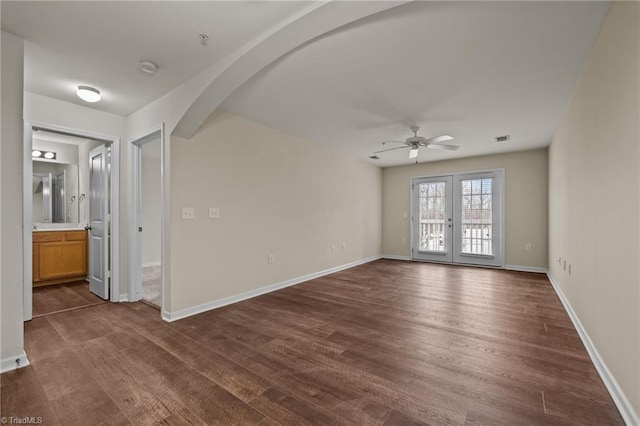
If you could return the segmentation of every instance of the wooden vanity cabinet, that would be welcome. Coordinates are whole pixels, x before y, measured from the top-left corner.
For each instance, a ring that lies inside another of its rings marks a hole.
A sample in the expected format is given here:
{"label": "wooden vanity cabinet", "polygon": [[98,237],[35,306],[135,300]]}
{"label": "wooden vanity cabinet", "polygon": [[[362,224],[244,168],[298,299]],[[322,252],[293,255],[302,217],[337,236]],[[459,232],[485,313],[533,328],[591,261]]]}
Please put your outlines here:
{"label": "wooden vanity cabinet", "polygon": [[33,233],[33,262],[32,269],[34,286],[41,286],[76,281],[86,278],[88,268],[87,261],[87,231],[80,230],[78,231],[50,231]]}

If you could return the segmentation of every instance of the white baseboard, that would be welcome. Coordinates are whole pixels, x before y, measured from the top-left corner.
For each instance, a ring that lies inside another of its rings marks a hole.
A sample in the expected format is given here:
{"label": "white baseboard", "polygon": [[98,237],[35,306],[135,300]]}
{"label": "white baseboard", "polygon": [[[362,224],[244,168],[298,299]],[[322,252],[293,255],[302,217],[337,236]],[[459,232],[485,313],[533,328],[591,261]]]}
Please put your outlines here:
{"label": "white baseboard", "polygon": [[[504,269],[509,270],[526,272],[543,273],[547,273],[548,270],[546,268],[526,266],[514,265],[504,265]],[[410,256],[390,255],[385,254],[380,257],[385,259],[410,261],[414,260]],[[483,265],[466,265],[469,266],[485,266]],[[450,263],[457,266],[461,264]],[[437,261],[432,263],[438,263]]]}
{"label": "white baseboard", "polygon": [[17,356],[4,359],[0,362],[0,373],[2,373],[24,367],[30,364],[25,351],[23,350],[21,354]]}
{"label": "white baseboard", "polygon": [[373,261],[380,259],[380,255],[371,257],[310,274],[273,284],[249,291],[225,298],[187,308],[173,312],[163,311],[162,316],[163,320],[170,322],[191,316],[211,310],[248,299],[307,281]]}
{"label": "white baseboard", "polygon": [[631,425],[640,426],[640,417],[627,397],[617,381],[608,368],[576,314],[562,290],[555,281],[548,271],[547,276],[564,307],[578,333],[591,359],[621,415],[627,425]]}
{"label": "white baseboard", "polygon": [[144,263],[140,266],[142,266],[142,268],[152,267],[161,266],[161,262],[159,261],[155,262]]}
{"label": "white baseboard", "polygon": [[526,266],[516,265],[504,265],[504,269],[509,270],[525,272],[530,272],[547,274],[548,270],[547,268],[537,267]]}
{"label": "white baseboard", "polygon": [[412,260],[410,256],[392,255],[383,254],[385,255],[380,256],[385,259],[396,260],[403,260],[408,261]]}
{"label": "white baseboard", "polygon": [[128,294],[121,294],[118,301],[121,302],[129,302]]}

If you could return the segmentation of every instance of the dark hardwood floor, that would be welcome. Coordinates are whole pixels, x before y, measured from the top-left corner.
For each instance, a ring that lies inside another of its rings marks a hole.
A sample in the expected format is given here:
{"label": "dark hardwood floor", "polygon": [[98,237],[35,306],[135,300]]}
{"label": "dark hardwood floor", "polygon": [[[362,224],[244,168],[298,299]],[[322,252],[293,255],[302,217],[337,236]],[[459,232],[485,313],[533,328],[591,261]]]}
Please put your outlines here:
{"label": "dark hardwood floor", "polygon": [[106,303],[103,299],[93,294],[89,290],[89,285],[87,281],[83,280],[78,282],[37,287],[33,288],[33,306],[32,311],[33,317],[37,317],[70,310],[94,305],[100,303]]}
{"label": "dark hardwood floor", "polygon": [[172,323],[163,323],[157,310],[141,303],[106,304],[34,319],[25,325],[25,343],[31,366],[1,375],[2,416],[42,416],[46,424],[79,425],[116,424],[222,424],[299,425],[303,424],[440,425],[567,425],[617,425],[623,422],[545,275],[453,266],[381,260]]}

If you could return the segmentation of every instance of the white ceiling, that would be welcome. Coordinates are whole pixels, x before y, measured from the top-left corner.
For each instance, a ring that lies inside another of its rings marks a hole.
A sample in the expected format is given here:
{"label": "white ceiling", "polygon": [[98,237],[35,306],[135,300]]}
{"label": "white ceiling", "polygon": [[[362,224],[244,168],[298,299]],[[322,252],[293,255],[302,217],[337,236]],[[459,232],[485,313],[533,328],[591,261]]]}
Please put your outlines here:
{"label": "white ceiling", "polygon": [[[460,151],[420,150],[419,162],[544,147],[548,145],[588,54],[598,34],[609,7],[608,3],[584,2],[414,2],[367,18],[318,39],[284,57],[249,80],[222,103],[224,109],[323,145],[345,150],[357,157],[381,166],[409,164],[407,151],[401,150],[380,154],[380,161],[368,160],[372,152],[383,149],[382,140],[403,140],[410,136],[409,124],[422,125],[420,134],[427,137],[445,133],[456,137],[452,143],[461,146]],[[511,135],[510,142],[495,143],[494,136]]]}
{"label": "white ceiling", "polygon": [[[338,148],[380,167],[410,163],[403,150],[380,154],[380,161],[368,160],[373,151],[382,149],[381,140],[403,140],[410,135],[409,124],[422,125],[421,135],[428,137],[444,133],[453,135],[460,151],[421,150],[420,162],[542,147],[548,145],[575,83],[608,11],[609,2],[441,2],[419,1],[390,9],[333,31],[285,55],[249,80],[222,103],[222,108],[325,146]],[[26,39],[25,87],[27,91],[127,116],[229,55],[311,4],[303,2],[241,1],[231,2],[2,2],[2,29]],[[105,98],[97,104],[86,104],[74,95],[77,84],[93,85],[101,90]],[[152,60],[160,66],[159,73],[150,77],[137,69],[140,60]],[[211,36],[207,47],[199,45],[198,34],[204,32]],[[510,133],[511,141],[498,145],[493,137]]]}
{"label": "white ceiling", "polygon": [[[181,1],[127,2],[102,2],[82,1],[60,2],[45,1],[33,2],[2,0],[2,30],[18,35],[28,41],[25,51],[25,90],[58,99],[125,116],[131,114],[249,42],[271,27],[309,4],[302,2],[263,1],[185,2]],[[80,84],[92,85],[102,91],[104,101],[89,105],[75,96],[75,87]],[[158,74],[150,76],[137,69],[141,60],[151,60],[159,66]],[[210,36],[207,47],[200,45],[198,36],[201,32]]]}

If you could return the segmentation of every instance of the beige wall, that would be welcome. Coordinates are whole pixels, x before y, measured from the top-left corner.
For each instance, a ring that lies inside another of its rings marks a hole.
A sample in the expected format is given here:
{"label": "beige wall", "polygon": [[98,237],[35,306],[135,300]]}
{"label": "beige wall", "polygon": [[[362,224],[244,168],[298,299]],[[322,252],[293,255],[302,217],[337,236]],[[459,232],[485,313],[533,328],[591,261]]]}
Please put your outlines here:
{"label": "beige wall", "polygon": [[[348,158],[344,155],[226,112],[215,112],[191,140],[171,137],[171,312],[235,295],[275,283],[378,255],[381,251],[381,172],[379,168]],[[180,207],[195,207],[195,220],[180,220]],[[207,219],[208,207],[220,207],[221,219]],[[269,254],[275,255],[275,263],[270,265],[267,260]],[[344,252],[341,243],[346,242]]]}
{"label": "beige wall", "polygon": [[23,355],[23,199],[23,124],[22,115],[23,103],[22,99],[23,83],[23,40],[2,31],[1,38],[1,142],[0,146],[1,156],[0,177],[1,228],[0,287],[1,327],[0,356],[3,370],[14,366],[13,360]]}
{"label": "beige wall", "polygon": [[[410,211],[410,181],[412,177],[501,168],[505,169],[505,265],[511,265],[538,268],[547,268],[547,208],[548,166],[547,149],[467,158],[386,168],[383,171],[383,239],[383,254],[410,257]],[[525,243],[531,243],[532,247],[531,251],[524,251]]]}
{"label": "beige wall", "polygon": [[[635,408],[640,413],[640,276],[639,265],[640,171],[639,163],[640,77],[640,7],[635,1],[613,4],[594,48],[584,68],[564,117],[550,146],[550,242],[549,259],[551,275],[563,291],[604,361]],[[571,275],[563,268],[565,259],[571,266]]]}

